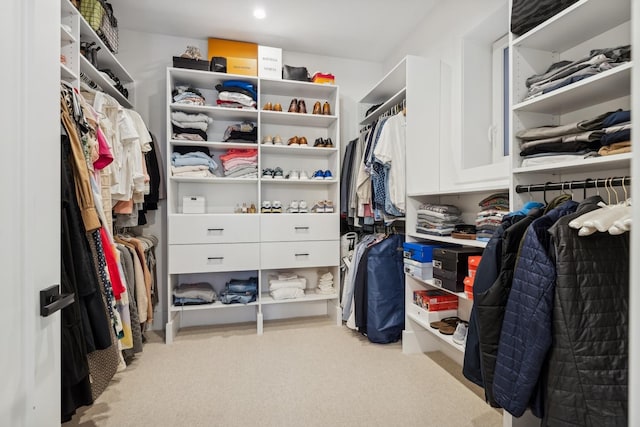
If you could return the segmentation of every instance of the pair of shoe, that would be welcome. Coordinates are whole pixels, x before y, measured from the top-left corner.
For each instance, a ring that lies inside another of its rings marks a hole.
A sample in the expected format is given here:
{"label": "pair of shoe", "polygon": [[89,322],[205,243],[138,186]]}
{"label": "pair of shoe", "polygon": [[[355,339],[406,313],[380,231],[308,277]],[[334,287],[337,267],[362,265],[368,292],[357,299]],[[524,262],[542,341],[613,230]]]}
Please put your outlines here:
{"label": "pair of shoe", "polygon": [[279,167],[274,168],[276,169],[266,168],[264,169],[262,173],[262,178],[265,179],[284,179],[283,172],[283,170]]}
{"label": "pair of shoe", "polygon": [[310,178],[309,177],[306,171],[291,170],[286,176],[286,179],[297,180],[307,180]]}
{"label": "pair of shoe", "polygon": [[282,213],[282,205],[280,201],[274,200],[272,204],[270,201],[266,200],[262,202],[261,209],[261,213]]}
{"label": "pair of shoe", "polygon": [[332,213],[334,212],[333,201],[324,200],[323,201],[319,201],[312,207],[311,211],[315,213]]}
{"label": "pair of shoe", "polygon": [[317,138],[314,143],[314,147],[323,147],[332,148],[335,146],[334,145],[331,138],[324,139],[322,138]]}
{"label": "pair of shoe", "polygon": [[312,112],[312,114],[321,115],[331,115],[331,109],[330,105],[327,101],[322,105],[319,100],[315,102]]}
{"label": "pair of shoe", "polygon": [[282,138],[278,135],[272,138],[270,135],[263,137],[262,143],[264,144],[279,145],[283,145],[283,143]]}
{"label": "pair of shoe", "polygon": [[288,111],[290,113],[301,113],[305,114],[307,113],[305,101],[302,99],[299,100],[295,98],[293,100],[292,98]]}
{"label": "pair of shoe", "polygon": [[186,50],[185,51],[181,56],[183,58],[193,59],[200,60],[202,59],[202,55],[198,47],[192,46],[187,46]]}
{"label": "pair of shoe", "polygon": [[326,171],[320,170],[316,170],[312,176],[312,179],[317,180],[325,180],[334,179],[330,170],[324,170]]}
{"label": "pair of shoe", "polygon": [[280,103],[278,103],[272,104],[271,102],[267,102],[263,107],[263,110],[268,111],[276,111],[280,112],[282,111],[282,107]]}
{"label": "pair of shoe", "polygon": [[293,145],[304,146],[308,146],[308,143],[306,137],[302,136],[301,137],[295,136],[292,137],[288,139],[288,144],[289,146]]}
{"label": "pair of shoe", "polygon": [[308,206],[306,201],[304,200],[296,201],[298,200],[292,200],[287,210],[288,213],[308,213]]}

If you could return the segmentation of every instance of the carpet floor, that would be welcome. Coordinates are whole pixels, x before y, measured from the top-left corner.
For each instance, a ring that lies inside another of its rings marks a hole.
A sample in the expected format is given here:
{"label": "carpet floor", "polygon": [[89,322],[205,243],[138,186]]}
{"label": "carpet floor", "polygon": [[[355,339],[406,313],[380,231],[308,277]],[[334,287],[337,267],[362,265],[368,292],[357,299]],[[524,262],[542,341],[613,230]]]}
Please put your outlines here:
{"label": "carpet floor", "polygon": [[464,379],[459,366],[440,353],[404,355],[400,343],[384,345],[370,343],[366,338],[344,327],[338,327],[326,318],[265,322],[264,335],[256,335],[254,326],[237,325],[217,328],[193,328],[181,330],[173,344],[165,345],[161,335],[150,332],[143,351],[125,371],[117,374],[107,389],[92,406],[81,409],[66,426],[267,426],[392,426],[485,427],[502,425],[502,414],[484,403],[481,389]]}

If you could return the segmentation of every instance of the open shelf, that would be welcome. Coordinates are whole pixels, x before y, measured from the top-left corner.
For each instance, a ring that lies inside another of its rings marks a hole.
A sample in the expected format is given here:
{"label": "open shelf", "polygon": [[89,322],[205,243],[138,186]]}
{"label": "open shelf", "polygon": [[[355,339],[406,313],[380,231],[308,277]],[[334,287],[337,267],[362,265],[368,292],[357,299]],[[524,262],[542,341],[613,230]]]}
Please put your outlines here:
{"label": "open shelf", "polygon": [[265,124],[282,125],[308,127],[320,127],[325,128],[338,120],[336,115],[323,115],[307,113],[294,113],[274,111],[263,111],[261,113],[261,123]]}
{"label": "open shelf", "polygon": [[133,104],[121,93],[103,76],[101,72],[94,67],[84,56],[80,55],[80,70],[95,83],[105,92],[115,98],[124,108],[133,108]]}
{"label": "open shelf", "polygon": [[407,196],[410,197],[439,196],[469,194],[480,193],[504,191],[507,192],[509,187],[509,182],[508,178],[503,180],[495,181],[489,184],[483,183],[467,185],[451,190],[443,190],[426,193],[408,193]]}
{"label": "open shelf", "polygon": [[258,146],[257,143],[247,143],[225,142],[201,141],[180,140],[172,139],[168,142],[172,145],[181,146],[204,146],[213,148],[226,149],[257,149]]}
{"label": "open shelf", "polygon": [[409,236],[420,239],[427,240],[436,241],[446,243],[450,243],[459,245],[477,247],[482,248],[486,248],[487,242],[475,240],[453,238],[449,236],[440,236],[430,235],[414,232],[408,234]]}
{"label": "open shelf", "polygon": [[326,100],[332,103],[336,90],[336,86],[332,85],[281,79],[260,79],[260,94],[262,99],[267,95],[282,96],[294,96],[298,99],[303,98],[312,98],[315,100]]}
{"label": "open shelf", "polygon": [[78,78],[76,74],[72,71],[64,64],[60,63],[60,71],[61,79],[66,80],[75,80]]}
{"label": "open shelf", "polygon": [[169,68],[173,86],[178,85],[186,85],[215,90],[215,86],[220,83],[227,80],[240,80],[252,83],[257,86],[258,78],[249,76],[214,72],[181,68]]}
{"label": "open shelf", "polygon": [[180,177],[170,176],[170,181],[189,183],[210,183],[233,184],[254,184],[259,180],[256,178],[235,178],[213,177]]}
{"label": "open shelf", "polygon": [[175,103],[171,103],[170,106],[171,110],[193,113],[202,113],[207,115],[215,120],[226,121],[257,121],[257,110],[253,109],[243,109],[227,108],[207,105],[203,106]]}
{"label": "open shelf", "polygon": [[375,104],[384,102],[395,96],[406,87],[407,58],[404,58],[376,84],[374,85],[372,90],[365,95],[359,102],[369,104]]}
{"label": "open shelf", "polygon": [[396,93],[372,112],[364,119],[359,123],[361,126],[371,124],[384,113],[388,111],[392,107],[400,103],[406,96],[406,87],[404,87]]}
{"label": "open shelf", "polygon": [[307,146],[294,146],[282,145],[262,144],[260,147],[261,152],[271,154],[304,156],[327,157],[338,152],[338,148],[314,147],[312,146],[313,142]]}
{"label": "open shelf", "polygon": [[408,273],[404,273],[413,279],[426,285],[434,288],[448,293],[454,295],[460,299],[469,300],[469,299],[465,292],[455,292],[441,287],[434,284],[433,279],[427,280],[425,280]]}
{"label": "open shelf", "polygon": [[[428,316],[422,317],[410,312],[407,312],[407,317],[435,336],[439,338],[453,348],[464,354],[464,346],[457,344],[453,342],[452,336],[448,335],[441,334],[438,330],[430,327],[428,320]],[[426,311],[421,308],[416,306],[416,309]]]}
{"label": "open shelf", "polygon": [[603,171],[622,168],[629,168],[631,163],[632,153],[625,153],[613,155],[583,159],[567,162],[563,162],[527,167],[520,167],[512,169],[514,174],[520,174],[532,172],[549,172],[558,174],[565,173],[575,173],[588,172]]}
{"label": "open shelf", "polygon": [[294,185],[324,185],[333,184],[339,181],[335,179],[327,180],[319,180],[309,179],[305,180],[285,179],[272,179],[266,178],[268,179],[261,179],[262,184],[263,183],[283,185],[291,184]]}
{"label": "open shelf", "polygon": [[312,293],[311,294],[309,290],[305,290],[305,294],[303,297],[290,299],[278,300],[273,299],[268,293],[265,293],[260,296],[260,305],[267,305],[280,304],[293,303],[308,302],[319,301],[334,300],[338,299],[338,293],[330,294],[320,294]]}
{"label": "open shelf", "polygon": [[61,25],[60,31],[61,35],[61,41],[67,44],[72,43],[76,41],[75,37]]}
{"label": "open shelf", "polygon": [[198,311],[206,310],[223,309],[235,308],[242,307],[257,306],[259,302],[255,301],[247,304],[224,304],[219,301],[210,304],[192,305],[179,306],[173,305],[170,306],[170,311],[175,312]]}

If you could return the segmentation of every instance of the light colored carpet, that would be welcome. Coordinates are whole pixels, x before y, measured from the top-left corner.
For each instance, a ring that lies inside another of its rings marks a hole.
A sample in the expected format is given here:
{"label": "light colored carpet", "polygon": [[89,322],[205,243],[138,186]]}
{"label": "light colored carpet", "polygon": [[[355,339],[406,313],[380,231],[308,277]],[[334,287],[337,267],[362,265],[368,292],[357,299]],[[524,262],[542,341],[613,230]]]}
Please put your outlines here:
{"label": "light colored carpet", "polygon": [[127,370],[117,375],[102,396],[90,407],[81,410],[67,426],[395,426],[481,427],[502,425],[501,413],[489,407],[480,396],[480,389],[463,379],[458,365],[438,353],[413,355],[402,355],[400,343],[386,345],[372,344],[364,337],[344,327],[338,327],[324,317],[302,320],[266,322],[263,336],[256,335],[254,326],[237,325],[224,328],[198,328],[180,331],[173,345],[164,345],[161,336],[151,333],[143,352]]}

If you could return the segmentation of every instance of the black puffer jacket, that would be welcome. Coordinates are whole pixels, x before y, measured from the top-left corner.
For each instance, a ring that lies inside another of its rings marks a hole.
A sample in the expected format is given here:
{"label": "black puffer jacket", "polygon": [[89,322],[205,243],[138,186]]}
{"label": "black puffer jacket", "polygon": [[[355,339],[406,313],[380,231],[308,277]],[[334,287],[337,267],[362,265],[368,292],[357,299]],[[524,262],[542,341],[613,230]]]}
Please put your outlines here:
{"label": "black puffer jacket", "polygon": [[553,240],[552,255],[555,259],[557,275],[553,316],[553,346],[549,358],[544,425],[555,426],[626,426],[628,401],[628,326],[629,272],[629,233],[616,236],[605,233],[596,233],[590,236],[578,237],[578,231],[568,227],[569,222],[580,215],[580,211],[559,219],[549,231]]}

